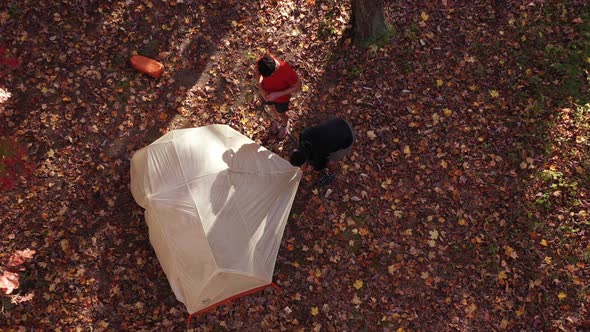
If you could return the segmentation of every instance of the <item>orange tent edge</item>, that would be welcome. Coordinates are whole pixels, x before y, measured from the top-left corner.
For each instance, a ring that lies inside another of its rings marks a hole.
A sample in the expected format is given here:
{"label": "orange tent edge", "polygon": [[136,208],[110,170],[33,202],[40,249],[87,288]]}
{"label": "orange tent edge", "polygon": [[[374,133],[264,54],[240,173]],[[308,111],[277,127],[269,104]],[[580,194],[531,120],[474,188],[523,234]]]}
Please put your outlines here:
{"label": "orange tent edge", "polygon": [[224,300],[218,302],[189,315],[187,322],[187,329],[189,328],[192,317],[199,314],[203,313],[224,304],[227,304],[234,300],[260,291],[265,289],[269,287],[274,287],[277,291],[281,291],[280,290],[279,286],[273,282],[272,283],[258,287],[239,293],[228,298]]}

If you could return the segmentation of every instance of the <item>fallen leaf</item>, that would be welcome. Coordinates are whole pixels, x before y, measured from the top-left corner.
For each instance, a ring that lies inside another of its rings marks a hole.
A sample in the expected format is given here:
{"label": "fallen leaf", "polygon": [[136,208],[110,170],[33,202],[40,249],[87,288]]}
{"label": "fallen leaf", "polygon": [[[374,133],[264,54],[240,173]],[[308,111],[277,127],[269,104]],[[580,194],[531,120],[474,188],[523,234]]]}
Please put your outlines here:
{"label": "fallen leaf", "polygon": [[319,308],[314,306],[314,307],[311,308],[311,313],[314,317],[315,316],[319,314]]}
{"label": "fallen leaf", "polygon": [[407,156],[411,155],[411,150],[410,146],[406,145],[407,146],[404,146],[403,150],[404,154],[408,155]]}
{"label": "fallen leaf", "polygon": [[353,285],[355,289],[359,290],[360,289],[363,287],[363,281],[361,280],[356,280]]}
{"label": "fallen leaf", "polygon": [[430,239],[435,240],[437,240],[439,238],[439,234],[437,230],[436,229],[432,231],[429,231]]}

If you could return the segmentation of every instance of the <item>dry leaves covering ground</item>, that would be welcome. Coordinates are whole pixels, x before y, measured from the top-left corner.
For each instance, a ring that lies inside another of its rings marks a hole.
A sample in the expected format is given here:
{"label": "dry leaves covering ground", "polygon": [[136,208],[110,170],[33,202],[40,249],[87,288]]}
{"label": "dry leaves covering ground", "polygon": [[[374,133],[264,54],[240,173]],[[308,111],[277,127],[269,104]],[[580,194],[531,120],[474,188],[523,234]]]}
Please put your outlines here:
{"label": "dry leaves covering ground", "polygon": [[[20,271],[20,287],[2,298],[1,329],[12,331],[184,330],[187,311],[175,298],[151,248],[141,210],[129,193],[129,158],[136,151],[171,129],[225,122],[283,156],[294,146],[293,141],[277,142],[267,137],[268,118],[261,110],[252,81],[255,59],[267,49],[294,65],[305,85],[291,106],[297,129],[334,115],[350,120],[359,138],[337,181],[318,189],[311,174],[301,184],[278,258],[275,279],[283,290],[279,295],[270,290],[243,298],[197,318],[191,325],[196,331],[227,330],[403,331],[580,330],[590,327],[590,245],[589,236],[590,192],[588,77],[590,66],[590,13],[585,1],[386,1],[386,17],[396,30],[389,42],[366,50],[355,47],[349,38],[350,2],[329,0],[252,1],[222,0],[207,1],[153,0],[101,1],[8,0],[0,3],[0,46],[6,49],[5,56],[18,59],[18,68],[0,65],[0,130],[27,147],[34,172],[13,189],[2,193],[0,212],[0,262],[5,265],[17,250],[35,250],[31,258],[12,257],[27,270]],[[156,81],[131,69],[127,61],[134,52],[157,59],[167,66],[164,76]]]}

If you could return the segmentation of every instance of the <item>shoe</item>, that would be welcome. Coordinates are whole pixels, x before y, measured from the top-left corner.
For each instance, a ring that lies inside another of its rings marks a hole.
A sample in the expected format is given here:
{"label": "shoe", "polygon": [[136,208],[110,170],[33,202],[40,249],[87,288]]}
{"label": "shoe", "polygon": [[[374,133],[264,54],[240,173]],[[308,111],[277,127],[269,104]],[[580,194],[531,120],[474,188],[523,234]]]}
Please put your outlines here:
{"label": "shoe", "polygon": [[271,135],[274,135],[278,133],[279,129],[279,125],[277,121],[272,120],[270,130]]}
{"label": "shoe", "polygon": [[287,125],[283,126],[281,126],[279,130],[277,135],[280,140],[284,139],[290,132],[290,125],[288,121]]}
{"label": "shoe", "polygon": [[317,181],[317,185],[320,186],[320,187],[328,184],[334,180],[336,176],[335,174],[331,174],[327,173]]}

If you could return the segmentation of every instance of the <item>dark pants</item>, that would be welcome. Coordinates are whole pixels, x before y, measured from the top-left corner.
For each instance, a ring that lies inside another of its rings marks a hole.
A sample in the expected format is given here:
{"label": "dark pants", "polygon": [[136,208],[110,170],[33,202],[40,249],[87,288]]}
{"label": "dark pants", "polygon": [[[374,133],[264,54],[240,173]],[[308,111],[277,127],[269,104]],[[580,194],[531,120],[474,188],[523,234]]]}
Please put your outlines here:
{"label": "dark pants", "polygon": [[288,111],[289,103],[290,102],[283,103],[279,103],[271,101],[266,102],[267,105],[274,105],[277,112],[280,113],[284,113]]}

